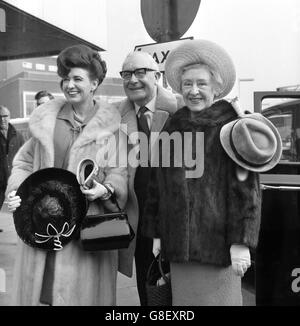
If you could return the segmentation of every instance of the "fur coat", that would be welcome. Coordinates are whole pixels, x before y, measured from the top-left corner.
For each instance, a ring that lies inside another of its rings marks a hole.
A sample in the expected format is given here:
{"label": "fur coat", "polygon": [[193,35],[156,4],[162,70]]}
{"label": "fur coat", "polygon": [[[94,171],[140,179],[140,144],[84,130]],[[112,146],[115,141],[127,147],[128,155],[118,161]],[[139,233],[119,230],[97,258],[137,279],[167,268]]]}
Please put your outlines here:
{"label": "fur coat", "polygon": [[[110,270],[110,266],[117,266],[117,261],[113,262],[117,255],[112,255],[108,252],[90,253],[84,252],[79,246],[78,241],[74,240],[62,250],[56,253],[53,292],[53,305],[90,305],[113,304],[115,287],[114,273]],[[108,157],[118,156],[124,162],[127,156],[126,145],[126,137],[123,133],[119,133],[119,129],[121,117],[117,110],[105,103],[97,103],[97,110],[94,116],[87,124],[70,149],[68,165],[68,170],[74,173],[80,160],[87,158],[95,160],[99,167],[99,174],[100,182],[104,181],[111,184],[114,188],[120,205],[124,207],[127,199],[128,180],[126,167],[111,167],[103,160],[108,152]],[[32,173],[40,169],[54,166],[54,136],[56,118],[61,109],[65,104],[65,100],[53,100],[37,108],[33,113],[29,122],[29,126],[32,137],[22,147],[14,159],[12,173],[9,179],[7,193],[18,188],[21,183]],[[19,241],[17,253],[13,289],[13,302],[17,305],[38,305],[43,278],[46,256],[46,252],[30,247]],[[119,270],[126,274],[131,274],[124,266],[132,265],[132,261],[123,263],[119,261]],[[117,151],[114,145],[107,146],[107,140],[114,136],[119,146]],[[136,221],[130,221],[134,225]]]}
{"label": "fur coat", "polygon": [[[236,114],[230,103],[223,100],[217,102],[210,107],[199,112],[195,118],[191,118],[190,110],[186,107],[181,109],[168,121],[165,130],[170,133],[178,130],[182,135],[186,132],[204,132],[204,170],[202,176],[198,178],[186,178],[186,168],[179,167],[159,168],[152,170],[148,201],[145,208],[145,222],[143,226],[143,231],[145,235],[155,238],[161,238],[162,253],[172,262],[185,262],[194,261],[222,266],[227,266],[231,263],[230,258],[230,245],[235,244],[243,244],[250,247],[255,247],[257,243],[260,222],[261,196],[258,173],[250,172],[246,181],[242,182],[236,178],[236,165],[229,157],[223,149],[219,139],[220,131],[223,125],[237,118]],[[171,162],[174,155],[171,150]],[[196,152],[194,145],[192,151]]]}

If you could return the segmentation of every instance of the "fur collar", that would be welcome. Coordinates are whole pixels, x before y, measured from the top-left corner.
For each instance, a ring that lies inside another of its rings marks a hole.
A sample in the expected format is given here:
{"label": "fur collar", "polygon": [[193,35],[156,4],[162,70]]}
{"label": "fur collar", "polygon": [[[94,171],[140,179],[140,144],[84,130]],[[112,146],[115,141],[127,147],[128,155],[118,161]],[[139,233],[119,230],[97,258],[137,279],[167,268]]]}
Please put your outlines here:
{"label": "fur collar", "polygon": [[[87,144],[93,141],[99,142],[104,137],[118,130],[121,119],[119,112],[109,104],[101,101],[96,101],[97,111],[92,119],[88,123],[81,134],[74,143],[74,147],[79,147]],[[44,104],[34,110],[29,121],[29,127],[31,134],[45,146],[49,146],[49,144],[53,142],[55,125],[57,116],[62,107],[67,103],[66,100],[60,99],[55,99]]]}
{"label": "fur collar", "polygon": [[221,100],[216,102],[210,107],[198,112],[196,116],[192,118],[190,110],[186,106],[177,111],[171,119],[167,129],[169,132],[179,130],[184,131],[191,131],[196,129],[201,126],[213,127],[228,122],[237,117],[234,109],[230,103],[224,100]]}

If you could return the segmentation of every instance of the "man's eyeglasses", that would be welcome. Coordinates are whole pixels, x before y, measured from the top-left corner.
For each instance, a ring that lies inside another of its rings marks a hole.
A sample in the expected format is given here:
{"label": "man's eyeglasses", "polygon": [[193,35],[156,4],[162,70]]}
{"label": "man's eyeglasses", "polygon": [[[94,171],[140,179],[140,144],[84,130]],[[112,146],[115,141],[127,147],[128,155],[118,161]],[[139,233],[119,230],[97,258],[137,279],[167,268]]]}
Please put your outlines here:
{"label": "man's eyeglasses", "polygon": [[141,79],[145,76],[148,71],[155,71],[154,69],[144,68],[138,68],[140,69],[136,69],[133,71],[121,71],[120,74],[122,78],[122,79],[126,80],[130,80],[133,73],[137,79]]}

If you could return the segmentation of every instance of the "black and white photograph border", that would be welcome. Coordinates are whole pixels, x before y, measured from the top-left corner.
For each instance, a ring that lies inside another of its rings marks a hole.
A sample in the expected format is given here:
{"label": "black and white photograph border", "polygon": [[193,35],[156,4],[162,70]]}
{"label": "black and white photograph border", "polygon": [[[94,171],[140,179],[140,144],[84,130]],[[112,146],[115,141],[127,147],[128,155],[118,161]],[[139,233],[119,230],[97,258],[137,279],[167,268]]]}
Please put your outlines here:
{"label": "black and white photograph border", "polygon": [[[48,101],[65,101],[66,81],[56,61],[64,49],[82,44],[98,55],[103,77],[92,90],[96,103],[107,103],[108,107],[117,107],[133,94],[126,87],[125,72],[129,72],[130,78],[138,79],[140,74],[153,75],[159,88],[168,90],[174,97],[175,109],[171,107],[163,112],[173,113],[185,105],[184,90],[175,90],[177,75],[165,72],[166,63],[172,66],[171,60],[187,60],[184,65],[199,64],[197,60],[182,51],[182,58],[173,59],[174,50],[190,41],[209,40],[224,48],[234,66],[234,79],[223,99],[232,104],[237,98],[239,103],[235,107],[238,119],[253,113],[263,114],[279,131],[282,151],[271,170],[260,173],[261,204],[260,231],[256,249],[250,249],[251,265],[242,277],[242,306],[291,306],[300,305],[300,242],[297,235],[300,230],[300,213],[298,209],[300,184],[300,71],[300,0],[242,0],[88,0],[84,3],[80,0],[0,0],[0,115],[8,108],[10,124],[21,137],[14,145],[14,156],[22,145],[32,137],[28,127],[30,118],[39,106],[46,108]],[[12,213],[4,196],[13,158],[4,150],[2,138],[6,139],[1,128],[0,141],[0,205],[3,198],[3,204],[0,208],[0,306],[10,306],[13,283],[14,266],[19,238],[16,232]],[[117,272],[116,306],[141,306],[140,296],[134,260],[132,278]],[[138,52],[146,52],[155,61],[146,71],[134,68],[133,60]],[[113,182],[106,181],[103,198],[108,199],[116,190]],[[245,178],[255,170],[246,171],[244,162],[241,169],[237,168],[237,177]],[[206,54],[214,64],[221,71],[216,52]],[[145,122],[151,127],[153,117],[150,108]],[[178,71],[182,76],[186,71],[183,65]],[[43,101],[38,102],[38,93],[43,94]],[[141,122],[137,121],[139,131],[143,130]],[[135,103],[135,110],[145,105]],[[70,104],[75,96],[69,94]],[[136,116],[141,120],[141,110]],[[240,160],[239,152],[237,157],[236,162]],[[137,199],[144,204],[144,199]],[[138,225],[133,225],[135,232]],[[144,268],[145,275],[149,268]]]}

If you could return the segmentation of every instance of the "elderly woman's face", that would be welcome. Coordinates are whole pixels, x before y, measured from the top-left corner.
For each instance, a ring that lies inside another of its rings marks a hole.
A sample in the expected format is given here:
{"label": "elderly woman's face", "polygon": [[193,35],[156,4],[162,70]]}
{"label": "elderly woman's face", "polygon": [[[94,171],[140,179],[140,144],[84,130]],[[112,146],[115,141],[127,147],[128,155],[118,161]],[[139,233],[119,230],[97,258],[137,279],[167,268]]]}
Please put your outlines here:
{"label": "elderly woman's face", "polygon": [[204,67],[198,67],[196,68],[192,68],[186,71],[182,74],[181,81],[181,88],[184,101],[187,107],[192,111],[200,111],[211,106],[213,103],[215,94],[212,81],[211,76],[208,70]]}
{"label": "elderly woman's face", "polygon": [[93,97],[93,92],[97,86],[97,81],[90,78],[89,71],[85,69],[76,67],[71,69],[67,77],[63,78],[61,86],[65,96],[68,101],[73,104],[78,104],[83,103]]}

